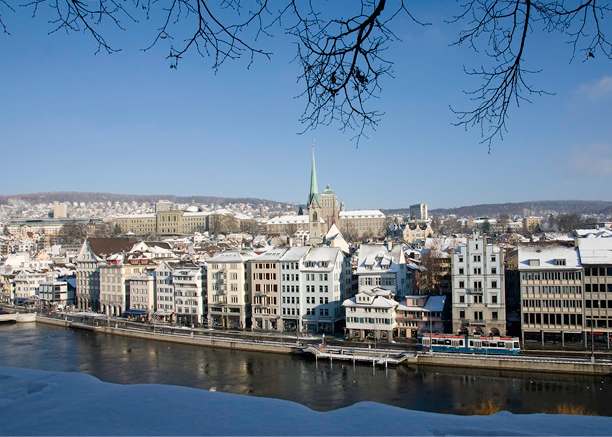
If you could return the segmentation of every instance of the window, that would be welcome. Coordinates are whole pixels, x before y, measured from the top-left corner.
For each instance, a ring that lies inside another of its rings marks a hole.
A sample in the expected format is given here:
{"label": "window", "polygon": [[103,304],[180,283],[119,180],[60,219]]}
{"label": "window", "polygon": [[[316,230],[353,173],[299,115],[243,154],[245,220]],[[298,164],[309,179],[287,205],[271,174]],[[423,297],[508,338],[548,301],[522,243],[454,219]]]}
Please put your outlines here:
{"label": "window", "polygon": [[474,262],[480,262],[481,260],[481,256],[479,255],[474,255],[473,258]]}
{"label": "window", "polygon": [[465,281],[459,281],[459,288],[465,288]]}
{"label": "window", "polygon": [[465,294],[464,296],[463,294],[459,296],[459,303],[465,303]]}
{"label": "window", "polygon": [[493,304],[497,304],[498,303],[498,299],[497,295],[492,295],[491,298],[491,300]]}
{"label": "window", "polygon": [[495,280],[491,282],[491,287],[494,288],[498,288],[497,285],[497,281]]}
{"label": "window", "polygon": [[459,318],[461,319],[465,319],[465,311],[463,310],[459,312]]}
{"label": "window", "polygon": [[462,275],[464,274],[464,269],[462,268],[459,269],[459,274]]}

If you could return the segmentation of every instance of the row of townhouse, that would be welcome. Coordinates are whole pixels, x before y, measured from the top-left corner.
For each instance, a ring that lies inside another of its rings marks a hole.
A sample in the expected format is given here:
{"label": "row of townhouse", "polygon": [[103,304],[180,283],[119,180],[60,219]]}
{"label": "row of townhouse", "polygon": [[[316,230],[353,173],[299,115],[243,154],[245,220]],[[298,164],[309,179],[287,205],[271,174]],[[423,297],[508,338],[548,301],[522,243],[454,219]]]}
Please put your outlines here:
{"label": "row of townhouse", "polygon": [[344,315],[341,304],[345,298],[353,294],[346,286],[351,275],[350,257],[339,248],[323,247],[292,247],[274,249],[262,254],[228,252],[215,256],[208,261],[208,315],[210,325],[228,328],[274,330],[292,330],[337,333],[343,327]]}
{"label": "row of townhouse", "polygon": [[[173,259],[154,256],[148,248],[132,241],[85,241],[77,258],[77,288],[82,310],[91,302],[97,302],[96,310],[111,316],[131,314],[162,317],[177,321],[234,329],[242,329],[328,333],[342,332],[344,325],[352,338],[389,338],[396,336],[411,338],[426,329],[440,331],[442,327],[443,296],[412,296],[404,249],[401,245],[363,244],[354,258],[339,247],[280,247],[258,254],[252,251],[230,251],[219,254],[208,260],[206,266],[184,265]],[[380,317],[364,316],[385,299],[384,307],[393,310],[383,317],[383,310],[374,310]],[[111,248],[125,250],[111,255],[104,254]]]}

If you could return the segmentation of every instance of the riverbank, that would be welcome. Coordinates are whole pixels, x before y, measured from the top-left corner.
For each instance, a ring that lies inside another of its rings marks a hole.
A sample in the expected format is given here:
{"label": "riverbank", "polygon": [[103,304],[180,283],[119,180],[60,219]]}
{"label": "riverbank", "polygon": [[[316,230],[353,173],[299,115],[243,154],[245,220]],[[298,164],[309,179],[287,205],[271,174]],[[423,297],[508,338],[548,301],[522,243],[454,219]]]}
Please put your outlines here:
{"label": "riverbank", "polygon": [[126,337],[169,342],[183,344],[227,349],[249,351],[290,354],[303,353],[302,346],[297,344],[280,344],[263,340],[249,340],[230,338],[213,335],[211,331],[209,336],[201,335],[194,335],[193,330],[185,329],[182,334],[161,332],[153,332],[145,330],[137,330],[125,328],[121,328],[117,323],[115,326],[97,326],[72,320],[63,319],[59,319],[37,315],[35,322],[40,323],[69,328],[87,330],[102,334],[116,335]]}
{"label": "riverbank", "polygon": [[[178,328],[161,327],[152,327],[153,331],[144,327],[140,329],[129,328],[127,323],[116,322],[104,326],[99,323],[84,323],[77,320],[61,319],[37,315],[36,322],[69,328],[92,331],[97,333],[207,347],[246,351],[287,354],[314,355],[315,359],[361,362],[384,366],[393,365],[424,366],[436,366],[460,368],[472,368],[503,371],[536,372],[605,376],[612,375],[612,360],[581,358],[556,358],[532,356],[488,356],[476,355],[472,356],[436,353],[432,355],[420,353],[403,359],[390,359],[390,354],[398,351],[363,349],[352,347],[329,347],[313,348],[311,344],[304,344],[298,341],[275,341],[259,338],[233,338],[218,332]],[[355,356],[361,357],[358,361]]]}

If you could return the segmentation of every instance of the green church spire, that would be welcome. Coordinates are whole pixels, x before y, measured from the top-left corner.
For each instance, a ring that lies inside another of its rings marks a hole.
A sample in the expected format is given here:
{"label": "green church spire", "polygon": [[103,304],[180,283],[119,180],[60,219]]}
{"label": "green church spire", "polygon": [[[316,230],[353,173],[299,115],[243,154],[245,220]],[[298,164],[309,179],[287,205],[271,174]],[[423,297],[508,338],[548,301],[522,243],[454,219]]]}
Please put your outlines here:
{"label": "green church spire", "polygon": [[318,190],[315,165],[314,144],[313,140],[312,151],[312,159],[311,180],[310,191],[307,205],[309,206],[314,203],[319,206],[321,206],[321,202],[320,197]]}

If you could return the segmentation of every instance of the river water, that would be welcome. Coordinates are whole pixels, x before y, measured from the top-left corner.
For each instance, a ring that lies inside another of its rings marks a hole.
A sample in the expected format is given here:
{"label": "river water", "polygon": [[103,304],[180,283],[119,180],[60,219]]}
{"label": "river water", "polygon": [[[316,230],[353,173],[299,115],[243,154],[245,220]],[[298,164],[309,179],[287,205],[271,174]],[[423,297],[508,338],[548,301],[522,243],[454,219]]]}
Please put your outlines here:
{"label": "river water", "polygon": [[90,374],[104,381],[123,384],[171,384],[233,393],[290,400],[320,411],[342,408],[361,401],[372,401],[414,410],[450,413],[467,413],[484,399],[493,399],[506,410],[516,413],[551,412],[558,404],[565,403],[582,406],[600,415],[612,416],[612,379],[600,377],[472,370],[468,369],[392,367],[387,369],[360,364],[315,362],[314,358],[207,348],[99,334],[44,325],[22,323],[0,326],[0,365]]}

